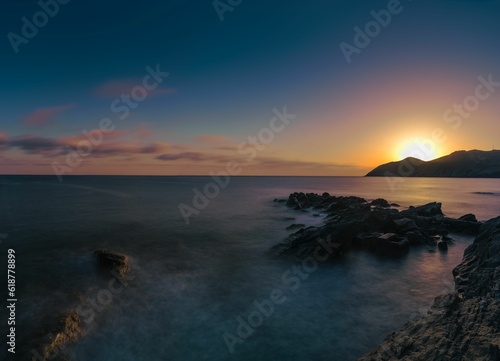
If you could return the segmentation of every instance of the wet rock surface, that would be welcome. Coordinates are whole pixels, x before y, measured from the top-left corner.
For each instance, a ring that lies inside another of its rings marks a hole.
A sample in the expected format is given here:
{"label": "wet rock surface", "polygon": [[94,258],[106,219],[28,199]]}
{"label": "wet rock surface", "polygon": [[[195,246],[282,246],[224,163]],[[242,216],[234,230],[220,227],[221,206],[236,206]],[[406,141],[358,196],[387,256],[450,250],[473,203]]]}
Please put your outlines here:
{"label": "wet rock surface", "polygon": [[487,222],[481,226],[480,231],[473,244],[466,249],[463,260],[453,271],[455,279],[455,292],[437,297],[427,315],[409,323],[401,331],[389,335],[379,347],[358,359],[358,361],[382,361],[399,360],[422,361],[447,361],[476,360],[489,361],[500,360],[500,216]]}

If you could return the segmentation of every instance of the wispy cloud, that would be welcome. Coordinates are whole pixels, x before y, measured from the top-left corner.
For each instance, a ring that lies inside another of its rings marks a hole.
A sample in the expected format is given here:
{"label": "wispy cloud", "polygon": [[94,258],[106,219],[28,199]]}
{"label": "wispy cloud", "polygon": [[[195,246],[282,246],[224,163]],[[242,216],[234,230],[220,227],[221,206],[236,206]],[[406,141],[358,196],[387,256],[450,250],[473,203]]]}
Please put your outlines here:
{"label": "wispy cloud", "polygon": [[215,154],[207,152],[200,152],[192,151],[190,152],[185,152],[162,154],[157,156],[156,159],[169,162],[184,160],[195,162],[203,162],[217,164],[221,164],[233,161],[239,162],[241,166],[246,168],[273,169],[285,169],[291,171],[295,170],[299,171],[308,170],[336,171],[340,170],[351,171],[359,171],[365,169],[354,164],[326,163],[284,159],[276,157],[264,156],[260,156],[251,162],[247,162],[241,155],[232,153],[224,155],[222,154]]}
{"label": "wispy cloud", "polygon": [[25,116],[22,120],[23,123],[35,126],[41,126],[49,124],[57,115],[62,113],[76,106],[75,102],[74,103],[67,104],[56,106],[39,108]]}
{"label": "wispy cloud", "polygon": [[16,147],[21,149],[29,154],[45,154],[61,147],[65,145],[56,139],[47,138],[30,135],[23,135],[19,136],[5,139],[4,144],[12,148]]}
{"label": "wispy cloud", "polygon": [[[215,160],[216,158],[200,152],[180,152],[182,153],[170,154],[163,154],[156,157],[156,159],[162,160],[165,161],[188,160],[193,161],[198,161]],[[220,160],[220,156],[218,159]]]}
{"label": "wispy cloud", "polygon": [[[148,141],[139,135],[145,130],[125,129],[114,138],[106,139],[99,145],[93,148],[91,154],[84,160],[87,165],[101,165],[106,164],[113,167],[119,164],[130,168],[166,164],[174,164],[184,170],[194,167],[201,175],[208,170],[223,167],[229,162],[236,161],[244,168],[247,174],[320,174],[324,175],[348,173],[355,174],[365,172],[365,169],[355,164],[326,163],[285,158],[263,154],[249,162],[248,157],[239,153],[234,149],[223,151],[216,147],[209,149],[169,143],[160,141]],[[31,158],[31,160],[39,162],[45,159],[59,160],[67,155],[69,151],[77,149],[80,141],[87,139],[83,135],[49,138],[32,135],[26,135],[10,137],[5,133],[0,132],[0,149],[17,149],[28,155],[35,155],[41,158]],[[205,139],[209,141],[223,139],[215,137]],[[9,165],[14,165],[16,159],[11,159]],[[24,161],[23,156],[18,159]]]}
{"label": "wispy cloud", "polygon": [[[69,149],[77,149],[78,143],[87,139],[84,135],[60,137],[58,138],[49,138],[32,135],[24,135],[13,137],[9,137],[4,133],[0,133],[0,146],[3,149],[17,148],[28,154],[40,155],[46,157],[57,157],[67,154]],[[144,142],[142,138],[136,136],[136,138],[131,140],[117,140],[113,137],[111,141],[105,141],[92,149],[92,156],[98,158],[114,156],[128,156],[136,154],[138,155],[143,154],[160,154],[169,151],[182,149],[182,147],[165,142]],[[137,134],[137,130],[132,130],[124,134]]]}
{"label": "wispy cloud", "polygon": [[259,167],[268,168],[290,168],[313,169],[338,169],[353,170],[357,170],[362,169],[357,165],[353,164],[335,163],[330,163],[316,162],[296,160],[291,160],[269,157],[263,157],[256,159],[256,163]]}

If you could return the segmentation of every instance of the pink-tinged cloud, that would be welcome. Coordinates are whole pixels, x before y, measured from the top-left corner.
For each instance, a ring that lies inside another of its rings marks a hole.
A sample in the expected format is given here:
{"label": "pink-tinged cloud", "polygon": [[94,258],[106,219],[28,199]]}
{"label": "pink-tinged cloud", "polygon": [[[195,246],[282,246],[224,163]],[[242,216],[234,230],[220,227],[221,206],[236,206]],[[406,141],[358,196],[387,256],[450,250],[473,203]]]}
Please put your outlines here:
{"label": "pink-tinged cloud", "polygon": [[[137,86],[143,87],[143,78],[125,78],[121,79],[110,80],[99,86],[94,90],[94,94],[100,97],[107,98],[118,98],[125,94],[130,94],[133,88]],[[177,89],[161,87],[161,85],[157,85],[156,89],[148,90],[146,89],[148,95],[167,95],[175,93]],[[153,86],[153,83],[149,84]]]}
{"label": "pink-tinged cloud", "polygon": [[23,123],[35,126],[41,126],[46,125],[52,121],[55,116],[68,110],[77,105],[73,103],[58,106],[50,107],[39,108],[35,110],[22,119]]}

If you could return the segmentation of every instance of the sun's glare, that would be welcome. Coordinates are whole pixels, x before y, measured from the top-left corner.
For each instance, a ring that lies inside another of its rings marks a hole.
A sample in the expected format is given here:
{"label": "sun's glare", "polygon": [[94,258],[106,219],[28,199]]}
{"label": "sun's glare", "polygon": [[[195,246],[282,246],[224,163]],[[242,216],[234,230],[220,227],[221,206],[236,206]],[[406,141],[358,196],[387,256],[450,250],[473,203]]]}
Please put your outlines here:
{"label": "sun's glare", "polygon": [[421,139],[415,139],[408,141],[404,142],[399,149],[398,154],[401,159],[412,157],[420,159],[424,161],[429,161],[435,159],[439,157],[441,153],[437,147],[435,143],[429,140]]}

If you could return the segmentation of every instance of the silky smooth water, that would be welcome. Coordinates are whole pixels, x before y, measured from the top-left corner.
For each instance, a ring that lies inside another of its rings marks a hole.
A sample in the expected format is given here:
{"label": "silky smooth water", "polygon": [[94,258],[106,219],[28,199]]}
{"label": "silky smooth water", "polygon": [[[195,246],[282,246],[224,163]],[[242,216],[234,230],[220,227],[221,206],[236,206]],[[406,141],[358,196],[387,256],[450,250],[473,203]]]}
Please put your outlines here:
{"label": "silky smooth water", "polygon": [[[66,177],[62,183],[49,176],[1,176],[0,181],[0,233],[7,234],[0,245],[2,269],[6,269],[5,250],[14,248],[17,256],[18,310],[18,351],[30,354],[28,347],[33,332],[65,310],[83,305],[109,285],[110,277],[97,271],[91,252],[100,248],[108,248],[130,256],[132,270],[126,287],[91,312],[88,306],[84,324],[87,334],[69,350],[78,361],[182,360],[353,360],[378,344],[390,333],[399,329],[409,320],[426,312],[434,297],[453,289],[452,270],[460,261],[465,247],[473,240],[458,235],[447,253],[431,252],[425,247],[412,249],[405,258],[384,259],[362,251],[352,251],[344,258],[332,263],[322,264],[293,291],[283,278],[284,273],[301,262],[274,258],[269,249],[291,233],[284,228],[293,223],[320,224],[322,218],[288,209],[281,203],[273,202],[273,198],[287,198],[290,192],[299,191],[361,196],[370,199],[381,197],[405,207],[440,200],[445,214],[455,217],[474,212],[482,221],[500,215],[500,181],[496,179],[449,179],[415,178],[405,179],[392,190],[385,178],[339,177],[234,177],[226,188],[186,224],[178,209],[180,203],[192,206],[193,188],[201,190],[211,179],[207,177]],[[274,289],[280,289],[286,298],[248,337],[237,341],[231,354],[222,335],[238,336],[238,316],[245,320],[256,310],[255,302],[267,300]]]}

